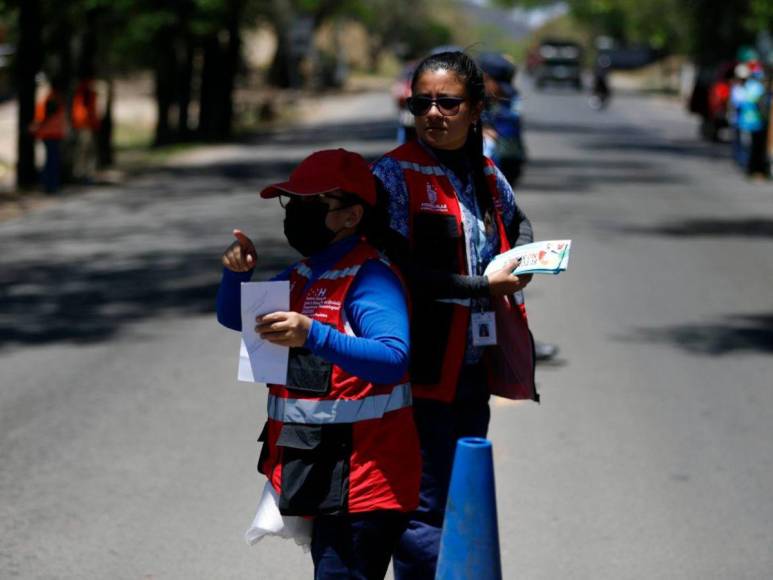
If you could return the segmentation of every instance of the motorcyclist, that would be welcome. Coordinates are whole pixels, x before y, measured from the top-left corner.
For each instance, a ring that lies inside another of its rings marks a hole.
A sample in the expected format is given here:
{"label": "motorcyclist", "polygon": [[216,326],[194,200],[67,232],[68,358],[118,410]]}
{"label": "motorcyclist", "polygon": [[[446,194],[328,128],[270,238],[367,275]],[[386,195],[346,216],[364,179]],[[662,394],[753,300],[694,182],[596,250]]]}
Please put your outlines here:
{"label": "motorcyclist", "polygon": [[593,73],[593,82],[590,103],[592,108],[596,110],[602,110],[607,106],[611,97],[611,90],[608,78],[611,67],[611,58],[606,54],[599,54],[596,60]]}

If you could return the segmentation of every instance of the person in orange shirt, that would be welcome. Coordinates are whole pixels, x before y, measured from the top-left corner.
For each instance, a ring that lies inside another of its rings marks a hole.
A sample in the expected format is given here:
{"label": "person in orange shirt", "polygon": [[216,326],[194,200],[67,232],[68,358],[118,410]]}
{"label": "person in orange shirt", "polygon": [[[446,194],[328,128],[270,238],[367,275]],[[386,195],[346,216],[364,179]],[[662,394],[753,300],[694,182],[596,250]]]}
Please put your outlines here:
{"label": "person in orange shirt", "polygon": [[82,181],[88,181],[92,179],[96,169],[96,136],[100,125],[100,121],[97,109],[97,93],[93,85],[93,79],[85,76],[79,83],[74,92],[71,109],[71,121],[75,136],[74,177]]}
{"label": "person in orange shirt", "polygon": [[65,136],[66,130],[65,100],[62,89],[62,85],[58,80],[54,80],[46,96],[37,103],[35,119],[29,128],[35,138],[41,140],[44,144],[46,153],[45,162],[42,174],[42,183],[46,193],[54,193],[59,190],[61,179],[61,143]]}

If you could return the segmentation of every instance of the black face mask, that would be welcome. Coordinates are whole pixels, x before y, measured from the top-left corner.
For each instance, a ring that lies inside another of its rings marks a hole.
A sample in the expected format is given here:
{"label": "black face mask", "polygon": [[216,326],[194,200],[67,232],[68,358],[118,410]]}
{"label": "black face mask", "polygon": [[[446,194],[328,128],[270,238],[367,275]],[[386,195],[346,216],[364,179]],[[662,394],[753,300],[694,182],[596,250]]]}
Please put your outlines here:
{"label": "black face mask", "polygon": [[308,257],[328,246],[337,233],[328,229],[325,223],[326,217],[329,210],[328,206],[320,202],[309,202],[301,203],[289,202],[285,208],[284,233],[290,245],[304,256]]}

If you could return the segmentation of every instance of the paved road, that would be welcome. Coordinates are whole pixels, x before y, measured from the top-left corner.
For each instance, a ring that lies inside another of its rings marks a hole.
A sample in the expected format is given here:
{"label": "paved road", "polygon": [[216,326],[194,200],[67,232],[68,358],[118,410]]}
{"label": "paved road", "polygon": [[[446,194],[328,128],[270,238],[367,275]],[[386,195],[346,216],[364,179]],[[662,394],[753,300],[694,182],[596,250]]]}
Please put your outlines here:
{"label": "paved road", "polygon": [[[533,579],[766,578],[773,569],[773,452],[773,304],[773,187],[743,180],[722,149],[697,143],[693,124],[675,104],[620,95],[606,113],[593,113],[578,96],[560,91],[527,96],[528,142],[533,159],[518,193],[541,238],[572,237],[576,244],[569,273],[533,282],[529,295],[530,318],[537,335],[561,343],[561,361],[538,370],[543,405],[495,403],[493,421],[504,576]],[[262,483],[255,477],[256,435],[263,418],[264,390],[234,381],[238,337],[216,325],[212,313],[221,252],[234,226],[252,233],[261,246],[261,275],[268,275],[293,258],[282,241],[279,206],[255,199],[260,184],[283,177],[294,163],[314,148],[340,144],[373,156],[391,147],[393,131],[388,96],[368,93],[319,104],[327,122],[187,156],[165,170],[138,176],[123,188],[90,191],[0,226],[0,530],[0,578],[154,579],[311,577],[309,559],[296,546],[270,539],[250,549],[241,540]]]}

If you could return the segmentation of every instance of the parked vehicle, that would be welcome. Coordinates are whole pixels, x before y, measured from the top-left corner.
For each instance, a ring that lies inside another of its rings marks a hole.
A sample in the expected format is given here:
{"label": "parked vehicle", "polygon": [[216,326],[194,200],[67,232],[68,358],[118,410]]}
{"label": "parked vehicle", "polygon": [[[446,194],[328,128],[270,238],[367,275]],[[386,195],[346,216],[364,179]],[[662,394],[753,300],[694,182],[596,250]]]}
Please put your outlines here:
{"label": "parked vehicle", "polygon": [[550,84],[568,84],[578,90],[582,90],[582,70],[581,66],[582,56],[582,49],[578,43],[560,40],[549,40],[541,42],[536,53],[537,60],[532,56],[531,68],[535,78],[535,85],[539,90]]}
{"label": "parked vehicle", "polygon": [[714,66],[703,66],[698,69],[693,88],[688,103],[688,110],[700,117],[699,135],[708,140],[715,141],[723,140],[723,134],[730,125],[730,121],[728,117],[729,106],[736,60],[722,62]]}
{"label": "parked vehicle", "polygon": [[700,134],[706,139],[713,141],[720,141],[722,132],[729,127],[728,108],[731,91],[731,85],[736,65],[736,61],[728,61],[720,64],[717,68],[714,76],[708,88],[706,113],[701,120]]}

